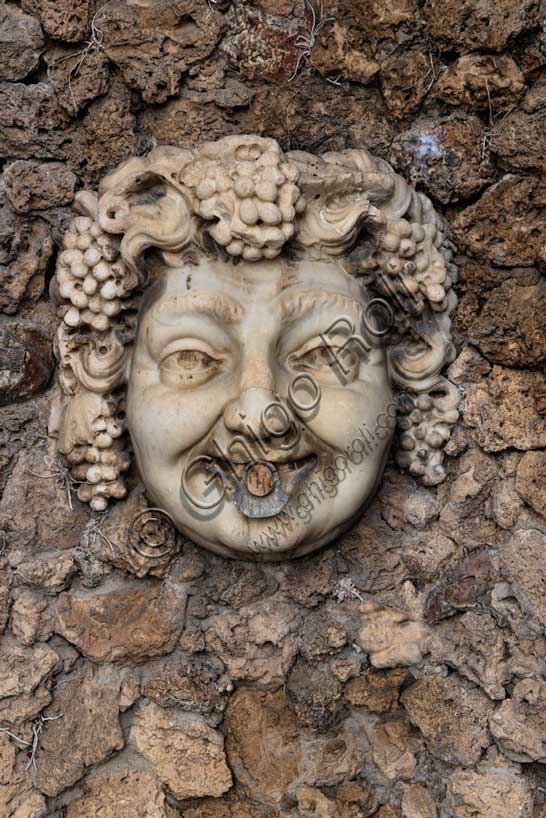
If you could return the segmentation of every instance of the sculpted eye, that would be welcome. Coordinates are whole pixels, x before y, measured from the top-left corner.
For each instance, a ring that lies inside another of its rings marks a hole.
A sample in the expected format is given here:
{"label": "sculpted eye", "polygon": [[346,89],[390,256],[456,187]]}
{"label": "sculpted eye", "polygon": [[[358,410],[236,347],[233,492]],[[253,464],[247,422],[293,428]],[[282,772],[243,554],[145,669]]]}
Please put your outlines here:
{"label": "sculpted eye", "polygon": [[306,369],[324,369],[329,368],[334,370],[341,365],[346,369],[352,369],[358,366],[359,362],[359,358],[357,354],[350,349],[336,346],[320,345],[306,352],[298,357],[296,362],[299,367]]}
{"label": "sculpted eye", "polygon": [[221,362],[204,351],[195,349],[187,349],[173,352],[165,357],[160,364],[161,373],[163,378],[173,385],[192,386],[205,383],[219,371]]}
{"label": "sculpted eye", "polygon": [[320,345],[306,352],[297,359],[298,364],[305,368],[318,368],[331,367],[335,363],[334,350],[325,345]]}

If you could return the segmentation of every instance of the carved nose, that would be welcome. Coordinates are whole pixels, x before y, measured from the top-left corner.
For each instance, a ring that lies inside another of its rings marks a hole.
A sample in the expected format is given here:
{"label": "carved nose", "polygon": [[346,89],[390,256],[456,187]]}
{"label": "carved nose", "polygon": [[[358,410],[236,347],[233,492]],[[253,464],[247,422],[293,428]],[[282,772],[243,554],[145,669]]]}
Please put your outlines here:
{"label": "carved nose", "polygon": [[[261,439],[268,439],[273,432],[282,430],[275,408],[278,402],[273,393],[268,389],[256,387],[250,387],[242,391],[238,397],[228,402],[224,411],[224,422],[227,429],[235,433],[244,435],[248,437],[257,437]],[[265,424],[261,421],[265,417]]]}

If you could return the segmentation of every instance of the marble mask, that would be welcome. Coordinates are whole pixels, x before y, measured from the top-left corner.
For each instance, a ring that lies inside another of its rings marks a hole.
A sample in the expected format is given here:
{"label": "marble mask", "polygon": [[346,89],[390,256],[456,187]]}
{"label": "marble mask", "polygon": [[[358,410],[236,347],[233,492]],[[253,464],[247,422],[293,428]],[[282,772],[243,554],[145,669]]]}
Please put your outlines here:
{"label": "marble mask", "polygon": [[454,272],[439,218],[424,195],[414,192],[386,163],[361,150],[315,156],[298,152],[284,154],[274,140],[238,135],[187,150],[167,147],[128,161],[103,181],[97,194],[86,190],[78,195],[79,214],[66,232],[53,287],[61,321],[57,341],[62,399],[54,426],[59,448],[79,484],[78,497],[99,512],[126,494],[125,479],[133,453],[150,502],[167,514],[177,528],[193,541],[222,555],[252,559],[281,559],[309,553],[335,538],[359,516],[380,481],[394,434],[398,464],[428,485],[444,480],[443,451],[457,417],[458,392],[440,373],[453,358],[449,317],[455,302],[451,287]]}

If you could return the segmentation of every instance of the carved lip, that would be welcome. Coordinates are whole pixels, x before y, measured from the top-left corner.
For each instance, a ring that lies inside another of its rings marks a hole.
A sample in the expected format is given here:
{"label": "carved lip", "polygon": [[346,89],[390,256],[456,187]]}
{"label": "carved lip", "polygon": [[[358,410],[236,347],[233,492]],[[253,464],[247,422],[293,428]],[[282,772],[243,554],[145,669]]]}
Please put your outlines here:
{"label": "carved lip", "polygon": [[229,475],[233,479],[241,479],[244,469],[250,464],[254,462],[265,462],[271,465],[275,471],[279,476],[280,481],[284,489],[287,493],[291,493],[293,482],[298,482],[315,468],[319,461],[319,456],[314,453],[290,460],[286,459],[283,460],[265,459],[248,460],[244,462],[233,462],[226,459],[213,457],[209,468],[214,469],[215,466],[221,470],[225,475]]}

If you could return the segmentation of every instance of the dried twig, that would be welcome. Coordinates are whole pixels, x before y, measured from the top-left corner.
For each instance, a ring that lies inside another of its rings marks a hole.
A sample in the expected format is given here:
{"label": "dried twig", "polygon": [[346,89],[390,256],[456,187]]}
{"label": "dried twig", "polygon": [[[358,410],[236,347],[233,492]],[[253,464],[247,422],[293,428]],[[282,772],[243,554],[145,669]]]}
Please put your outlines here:
{"label": "dried twig", "polygon": [[33,743],[19,737],[13,733],[7,728],[0,728],[0,733],[6,734],[11,738],[25,746],[30,746]]}
{"label": "dried twig", "polygon": [[41,715],[33,724],[32,728],[33,732],[33,738],[32,742],[26,742],[27,746],[31,746],[31,755],[25,769],[28,770],[32,768],[36,769],[36,756],[39,750],[41,737],[43,730],[45,724],[50,721],[56,721],[63,717],[64,713],[61,713],[56,716],[51,716],[49,717]]}
{"label": "dried twig", "polygon": [[94,517],[92,517],[85,526],[82,537],[83,543],[86,548],[95,546],[97,541],[97,537],[101,537],[111,549],[112,555],[115,559],[116,554],[114,545],[107,535],[104,534],[102,527],[109,512],[104,512]]}
{"label": "dried twig", "polygon": [[[86,43],[83,49],[64,56],[54,61],[53,65],[72,59],[77,58],[75,64],[69,69],[68,76],[68,85],[73,107],[75,112],[78,110],[72,86],[72,80],[77,77],[88,55],[93,51],[103,50],[103,33],[97,24],[98,11],[94,16],[91,22],[91,37]],[[217,0],[210,0],[210,2],[217,2]]]}
{"label": "dried twig", "polygon": [[309,31],[305,34],[299,35],[296,40],[295,45],[300,52],[294,71],[288,81],[291,82],[297,75],[302,64],[307,64],[311,55],[312,50],[315,45],[317,37],[328,23],[334,21],[336,17],[330,16],[324,16],[322,0],[319,0],[319,6],[316,8],[313,0],[304,0],[305,5],[311,14],[311,18]]}
{"label": "dried twig", "polygon": [[79,486],[84,484],[84,482],[75,480],[70,473],[70,469],[63,464],[59,459],[49,456],[44,456],[44,462],[50,473],[41,474],[26,468],[27,473],[40,479],[52,479],[56,481],[58,486],[66,491],[68,505],[73,512],[72,493]]}
{"label": "dried twig", "polygon": [[356,599],[361,602],[363,602],[364,598],[351,579],[347,577],[341,579],[336,585],[334,595],[340,602],[351,598]]}

